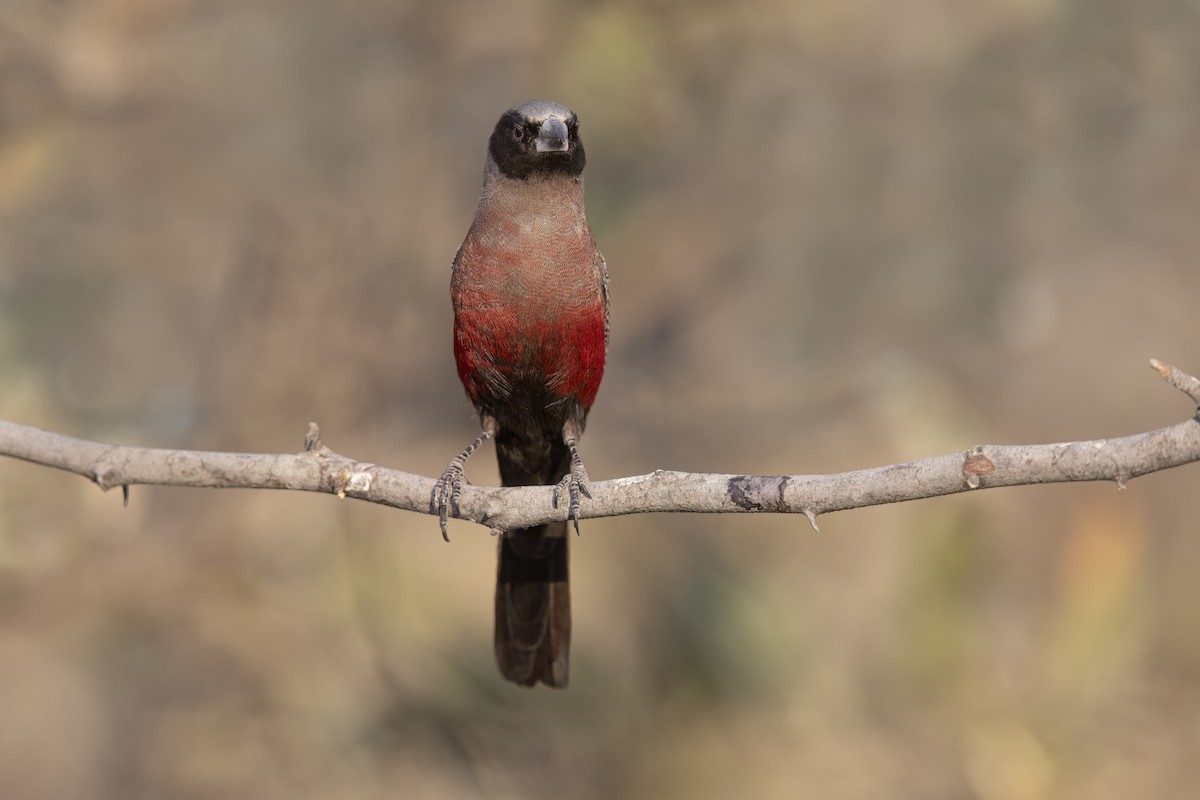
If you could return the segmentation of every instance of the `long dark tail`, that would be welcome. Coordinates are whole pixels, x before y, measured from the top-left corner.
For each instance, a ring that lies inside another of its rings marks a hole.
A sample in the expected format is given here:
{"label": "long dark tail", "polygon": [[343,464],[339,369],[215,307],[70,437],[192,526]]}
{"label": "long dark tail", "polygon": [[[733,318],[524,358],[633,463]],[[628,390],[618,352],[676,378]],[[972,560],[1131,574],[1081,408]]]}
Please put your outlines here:
{"label": "long dark tail", "polygon": [[[494,648],[499,668],[505,679],[524,686],[533,686],[540,681],[550,687],[567,687],[571,623],[568,560],[568,528],[565,521],[503,532],[500,538],[496,594]],[[568,472],[570,464],[569,451],[561,441],[531,441],[507,435],[502,430],[496,443],[502,486],[555,484]]]}

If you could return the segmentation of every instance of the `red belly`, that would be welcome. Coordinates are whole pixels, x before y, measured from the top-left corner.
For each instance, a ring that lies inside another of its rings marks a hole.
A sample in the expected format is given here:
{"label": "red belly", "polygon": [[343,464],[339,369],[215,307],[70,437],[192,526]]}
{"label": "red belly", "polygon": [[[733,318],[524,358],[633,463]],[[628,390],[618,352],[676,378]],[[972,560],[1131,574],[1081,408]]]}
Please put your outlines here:
{"label": "red belly", "polygon": [[575,399],[584,410],[590,409],[602,379],[605,357],[605,315],[601,297],[594,304],[555,309],[546,307],[513,309],[493,306],[489,308],[461,307],[456,311],[454,349],[459,375],[469,397],[478,406],[488,406],[507,399],[511,386],[519,383],[533,381],[544,385],[546,394],[554,400]]}

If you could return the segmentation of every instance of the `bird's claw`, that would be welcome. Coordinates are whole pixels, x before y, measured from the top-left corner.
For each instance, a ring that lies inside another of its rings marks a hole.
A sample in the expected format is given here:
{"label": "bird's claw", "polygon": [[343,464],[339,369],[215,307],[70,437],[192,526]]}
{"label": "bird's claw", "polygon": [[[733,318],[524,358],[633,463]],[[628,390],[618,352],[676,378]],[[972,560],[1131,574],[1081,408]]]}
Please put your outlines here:
{"label": "bird's claw", "polygon": [[437,512],[442,536],[445,541],[449,542],[447,522],[450,514],[457,516],[459,512],[458,502],[464,480],[464,459],[456,457],[447,467],[435,484],[431,498],[431,513]]}
{"label": "bird's claw", "polygon": [[442,475],[436,482],[431,497],[430,512],[438,514],[441,532],[444,540],[449,543],[447,524],[449,512],[457,517],[459,513],[458,503],[462,486],[465,482],[465,463],[472,453],[483,443],[493,436],[495,431],[495,420],[485,416],[483,430],[478,437],[451,461]]}
{"label": "bird's claw", "polygon": [[570,470],[555,487],[553,498],[553,506],[558,509],[561,492],[566,491],[568,499],[567,519],[573,522],[576,534],[579,535],[580,506],[580,496],[592,499],[588,486],[589,478],[583,466],[580,462]]}

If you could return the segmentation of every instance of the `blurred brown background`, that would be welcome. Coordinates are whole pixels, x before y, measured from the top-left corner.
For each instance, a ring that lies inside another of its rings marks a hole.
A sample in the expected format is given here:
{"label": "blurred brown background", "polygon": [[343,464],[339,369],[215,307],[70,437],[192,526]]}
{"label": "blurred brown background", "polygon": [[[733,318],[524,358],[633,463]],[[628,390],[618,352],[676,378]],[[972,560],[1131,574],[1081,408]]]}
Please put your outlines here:
{"label": "blurred brown background", "polygon": [[[536,95],[570,104],[583,120],[590,220],[611,268],[613,338],[608,373],[583,444],[589,472],[599,480],[663,468],[756,473],[832,472],[965,449],[980,442],[1043,442],[1126,434],[1181,421],[1190,408],[1145,366],[1151,356],[1199,370],[1200,5],[1192,0],[905,2],[418,3],[401,0],[5,0],[0,22],[0,418],[111,442],[209,449],[296,451],[311,419],[339,453],[433,476],[478,430],[451,362],[448,266],[473,214],[487,135],[502,109]],[[1012,489],[832,515],[814,533],[803,518],[659,516],[588,521],[572,544],[576,622],[571,689],[523,692],[499,680],[490,651],[494,542],[483,529],[457,523],[446,546],[432,518],[306,494],[133,488],[131,503],[66,474],[0,460],[0,784],[4,798],[874,797],[1007,799],[1180,797],[1200,774],[1200,547],[1196,467],[1112,485]],[[474,482],[496,482],[491,449],[470,464]]]}

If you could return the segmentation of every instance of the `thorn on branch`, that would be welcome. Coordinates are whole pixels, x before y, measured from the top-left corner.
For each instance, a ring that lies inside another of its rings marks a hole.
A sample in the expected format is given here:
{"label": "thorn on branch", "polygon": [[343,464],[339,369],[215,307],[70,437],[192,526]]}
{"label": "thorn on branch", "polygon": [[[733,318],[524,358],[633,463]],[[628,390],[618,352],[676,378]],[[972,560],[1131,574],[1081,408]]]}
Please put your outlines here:
{"label": "thorn on branch", "polygon": [[804,515],[808,520],[814,531],[821,532],[817,523],[817,513],[810,507],[805,507],[803,510]]}
{"label": "thorn on branch", "polygon": [[319,452],[322,448],[321,434],[318,424],[314,422],[309,422],[307,431],[304,442],[304,452]]}
{"label": "thorn on branch", "polygon": [[130,492],[128,484],[122,484],[123,507],[127,508],[129,503]]}

